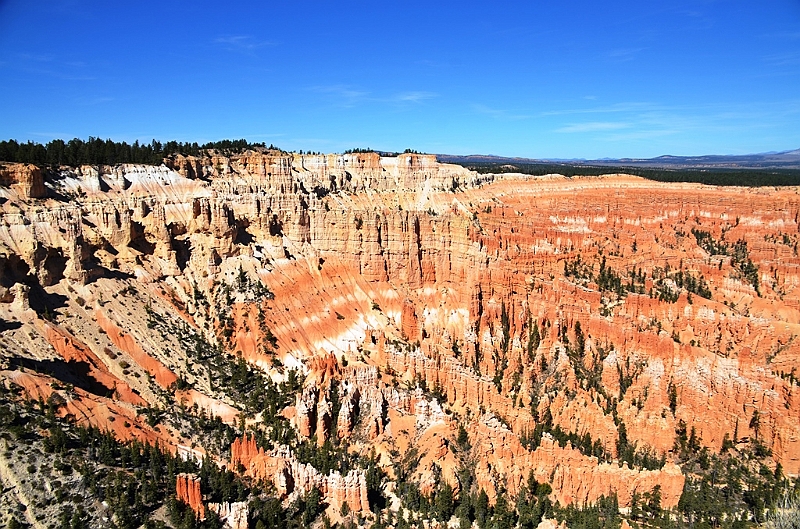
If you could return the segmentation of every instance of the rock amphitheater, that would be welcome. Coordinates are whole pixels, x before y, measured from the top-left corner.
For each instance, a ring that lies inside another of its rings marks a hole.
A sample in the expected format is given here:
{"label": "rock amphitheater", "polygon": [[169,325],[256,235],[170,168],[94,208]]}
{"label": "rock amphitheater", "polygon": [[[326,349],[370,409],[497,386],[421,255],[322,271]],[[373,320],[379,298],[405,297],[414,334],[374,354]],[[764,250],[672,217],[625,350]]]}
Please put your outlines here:
{"label": "rock amphitheater", "polygon": [[[676,461],[676,441],[683,431],[712,452],[757,441],[770,452],[767,467],[793,477],[800,473],[800,396],[794,371],[800,363],[800,258],[798,254],[800,199],[797,188],[721,188],[691,184],[664,184],[625,175],[578,177],[477,174],[426,155],[311,155],[249,151],[241,155],[167,158],[162,166],[90,166],[44,170],[25,164],[0,164],[0,384],[21,389],[29,399],[58,402],[56,413],[73,423],[113,431],[118,440],[157,443],[175,454],[227,468],[272,490],[283,502],[317,489],[331,519],[371,511],[365,468],[321,472],[286,445],[259,446],[255,438],[271,424],[262,414],[246,414],[240,402],[209,375],[205,365],[182,337],[201,339],[227,358],[239,358],[279,385],[298,373],[302,384],[276,412],[300,437],[319,444],[346,440],[349,452],[378,461],[389,509],[398,510],[397,469],[411,457],[407,478],[426,496],[449,483],[457,497],[462,492],[459,471],[468,456],[474,467],[473,490],[483,489],[493,504],[500,493],[514,499],[531,477],[550,485],[553,504],[584,506],[615,494],[623,511],[644,494],[659,490],[661,508],[677,508],[688,475]],[[216,512],[232,527],[247,527],[246,503],[210,503],[196,475],[180,474],[173,491],[200,516]],[[236,435],[217,447],[170,422],[152,423],[143,409],[217,418]],[[620,436],[638,450],[664,459],[652,469],[620,460]],[[589,439],[591,450],[576,446],[576,439]],[[553,431],[575,435],[560,443]]]}

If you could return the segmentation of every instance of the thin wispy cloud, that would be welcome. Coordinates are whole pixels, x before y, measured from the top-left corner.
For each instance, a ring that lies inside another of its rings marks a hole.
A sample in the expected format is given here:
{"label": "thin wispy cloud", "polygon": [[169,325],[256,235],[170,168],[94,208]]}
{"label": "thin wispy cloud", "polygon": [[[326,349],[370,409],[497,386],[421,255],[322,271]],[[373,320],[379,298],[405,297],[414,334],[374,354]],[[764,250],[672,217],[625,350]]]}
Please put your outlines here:
{"label": "thin wispy cloud", "polygon": [[631,141],[656,138],[677,134],[682,132],[678,130],[664,129],[659,129],[655,130],[641,130],[622,133],[616,133],[605,135],[600,139],[605,141],[616,142]]}
{"label": "thin wispy cloud", "polygon": [[83,75],[63,75],[56,73],[51,74],[61,79],[69,81],[93,81],[97,79],[97,76]]}
{"label": "thin wispy cloud", "polygon": [[436,93],[424,91],[413,91],[409,92],[403,92],[395,95],[392,99],[398,102],[406,102],[417,103],[437,97]]}
{"label": "thin wispy cloud", "polygon": [[645,102],[622,102],[614,104],[596,107],[582,108],[569,108],[545,111],[540,113],[541,116],[552,116],[578,114],[591,114],[614,113],[619,113],[650,110],[661,108],[660,106],[653,103]]}
{"label": "thin wispy cloud", "polygon": [[25,67],[21,69],[21,70],[30,74],[33,74],[51,77],[66,81],[93,81],[97,79],[97,77],[92,75],[85,75],[70,73],[52,69]]}
{"label": "thin wispy cloud", "polygon": [[532,117],[531,115],[527,114],[518,113],[502,109],[493,108],[482,104],[472,104],[472,110],[478,113],[489,116],[495,119],[505,121],[515,121],[528,119]]}
{"label": "thin wispy cloud", "polygon": [[256,51],[262,48],[273,46],[276,44],[272,42],[264,40],[259,40],[250,35],[230,35],[217,37],[213,42],[224,49],[228,51],[249,55],[255,55]]}
{"label": "thin wispy cloud", "polygon": [[99,105],[111,102],[116,99],[112,97],[104,97],[99,97],[78,98],[75,101],[76,104],[86,106],[90,106]]}
{"label": "thin wispy cloud", "polygon": [[335,104],[346,107],[351,107],[364,100],[369,94],[369,92],[355,88],[349,85],[341,84],[334,84],[330,85],[323,85],[311,87],[310,91],[325,95],[332,99]]}
{"label": "thin wispy cloud", "polygon": [[562,111],[550,114],[556,116],[560,114],[573,116],[606,114],[611,119],[605,120],[600,119],[562,123],[554,128],[553,132],[569,134],[585,134],[594,141],[614,143],[639,142],[669,138],[673,141],[683,138],[695,137],[699,134],[709,136],[725,136],[758,130],[760,135],[766,135],[772,130],[778,130],[789,117],[800,113],[800,103],[794,99],[780,102],[764,103],[755,102],[732,106],[728,104],[686,105],[624,104],[580,110]]}
{"label": "thin wispy cloud", "polygon": [[437,69],[448,68],[451,66],[446,62],[436,60],[424,59],[421,59],[414,61],[414,64],[420,66],[428,68],[435,68]]}
{"label": "thin wispy cloud", "polygon": [[50,54],[39,54],[24,53],[16,55],[14,62],[8,64],[14,64],[19,70],[30,74],[46,76],[66,81],[93,81],[97,79],[97,76],[86,73],[87,64],[81,61],[63,61],[54,55]]}
{"label": "thin wispy cloud", "polygon": [[622,63],[631,61],[637,58],[640,53],[647,48],[642,47],[636,48],[624,48],[611,50],[603,54],[602,57],[608,62]]}
{"label": "thin wispy cloud", "polygon": [[48,54],[39,54],[23,53],[16,55],[18,59],[23,62],[37,62],[35,63],[50,62],[56,58],[52,55]]}
{"label": "thin wispy cloud", "polygon": [[438,97],[438,94],[430,91],[411,91],[399,92],[389,95],[374,94],[375,93],[345,84],[331,84],[311,87],[309,90],[328,97],[334,104],[345,107],[351,107],[361,104],[389,104],[397,106],[421,104],[426,101]]}
{"label": "thin wispy cloud", "polygon": [[780,54],[772,55],[764,57],[765,62],[773,66],[793,66],[800,65],[800,51],[797,51]]}
{"label": "thin wispy cloud", "polygon": [[788,40],[800,40],[800,31],[795,31],[797,32],[786,32],[781,34],[782,37]]}
{"label": "thin wispy cloud", "polygon": [[556,129],[556,132],[565,133],[583,133],[608,131],[629,128],[632,124],[623,122],[587,122],[585,123],[578,123],[572,124]]}

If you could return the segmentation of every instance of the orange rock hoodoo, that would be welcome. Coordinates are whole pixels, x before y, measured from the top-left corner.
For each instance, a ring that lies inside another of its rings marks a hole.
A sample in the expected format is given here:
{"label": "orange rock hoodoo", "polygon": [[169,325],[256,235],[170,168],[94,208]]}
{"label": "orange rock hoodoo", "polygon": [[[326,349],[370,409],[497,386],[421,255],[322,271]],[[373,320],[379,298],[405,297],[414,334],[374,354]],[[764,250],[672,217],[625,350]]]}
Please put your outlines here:
{"label": "orange rock hoodoo", "polygon": [[200,485],[200,479],[197,475],[181,473],[176,477],[176,493],[178,500],[190,506],[201,519],[205,516],[205,507],[203,503]]}
{"label": "orange rock hoodoo", "polygon": [[201,488],[201,481],[199,477],[193,474],[180,473],[176,478],[176,495],[178,500],[188,505],[196,514],[197,518],[201,520],[205,519],[206,509],[215,512],[228,529],[248,529],[248,506],[246,502],[229,502],[204,504]]}

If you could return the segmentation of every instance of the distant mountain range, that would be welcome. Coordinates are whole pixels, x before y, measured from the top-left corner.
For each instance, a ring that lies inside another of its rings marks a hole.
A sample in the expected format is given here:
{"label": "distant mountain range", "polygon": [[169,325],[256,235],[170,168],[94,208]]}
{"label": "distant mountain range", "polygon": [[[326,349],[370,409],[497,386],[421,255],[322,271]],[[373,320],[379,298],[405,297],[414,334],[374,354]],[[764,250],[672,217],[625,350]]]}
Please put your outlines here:
{"label": "distant mountain range", "polygon": [[617,166],[684,169],[691,168],[699,169],[744,168],[800,168],[800,148],[789,151],[743,155],[725,155],[679,156],[665,155],[654,158],[644,159],[640,158],[602,159],[597,160],[577,159],[566,160],[562,159],[534,159],[515,157],[505,157],[490,155],[436,155],[441,162],[464,164],[476,163],[501,164],[553,164],[607,166]]}

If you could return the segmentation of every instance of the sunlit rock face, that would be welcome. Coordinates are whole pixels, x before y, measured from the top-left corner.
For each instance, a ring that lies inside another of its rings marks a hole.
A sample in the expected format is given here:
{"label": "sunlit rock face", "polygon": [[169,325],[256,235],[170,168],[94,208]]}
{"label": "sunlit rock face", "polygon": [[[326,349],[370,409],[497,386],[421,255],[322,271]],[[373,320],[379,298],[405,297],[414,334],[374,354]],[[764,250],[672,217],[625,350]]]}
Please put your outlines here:
{"label": "sunlit rock face", "polygon": [[205,513],[205,507],[202,500],[201,487],[200,479],[197,475],[181,473],[176,478],[176,495],[178,499],[191,507],[200,518],[204,517]]}
{"label": "sunlit rock face", "polygon": [[[329,504],[359,512],[369,510],[364,472],[324,473],[297,458],[288,447],[265,450],[241,429],[258,431],[265,418],[242,416],[243,404],[203,371],[210,360],[195,353],[202,336],[218,355],[241,359],[280,383],[293,368],[304,376],[303,385],[279,412],[302,440],[347,440],[353,452],[371,454],[393,480],[392,464],[408,456],[416,461],[410,476],[426,494],[444,479],[458,492],[457,470],[465,450],[474,456],[476,481],[493,500],[500,489],[516,495],[532,472],[537,481],[551,483],[554,502],[585,504],[615,493],[621,505],[659,485],[663,507],[676,506],[685,478],[670,457],[678,432],[693,432],[696,442],[718,452],[726,438],[735,443],[758,438],[788,475],[800,472],[800,402],[796,380],[800,327],[797,189],[714,188],[690,184],[663,184],[623,175],[584,178],[479,175],[424,155],[296,155],[274,151],[199,157],[174,156],[159,167],[128,165],[43,171],[25,165],[0,167],[0,318],[4,319],[2,379],[22,387],[34,398],[61,395],[60,414],[115,432],[118,438],[156,441],[187,457],[202,458],[272,483],[285,498],[317,487]],[[219,417],[239,434],[222,449],[199,444],[190,430],[150,425],[141,411],[151,407]],[[654,471],[618,462],[621,430],[630,444],[666,458]],[[177,492],[199,514],[206,508],[191,476],[178,477]],[[589,441],[591,448],[560,443],[550,434],[556,428]],[[239,521],[238,506],[214,507]],[[459,426],[466,432],[468,445],[458,442]],[[60,370],[19,369],[47,364]]]}
{"label": "sunlit rock face", "polygon": [[45,189],[43,175],[41,169],[31,164],[13,163],[0,163],[0,186],[11,188],[20,196],[26,198],[40,198],[45,196]]}

